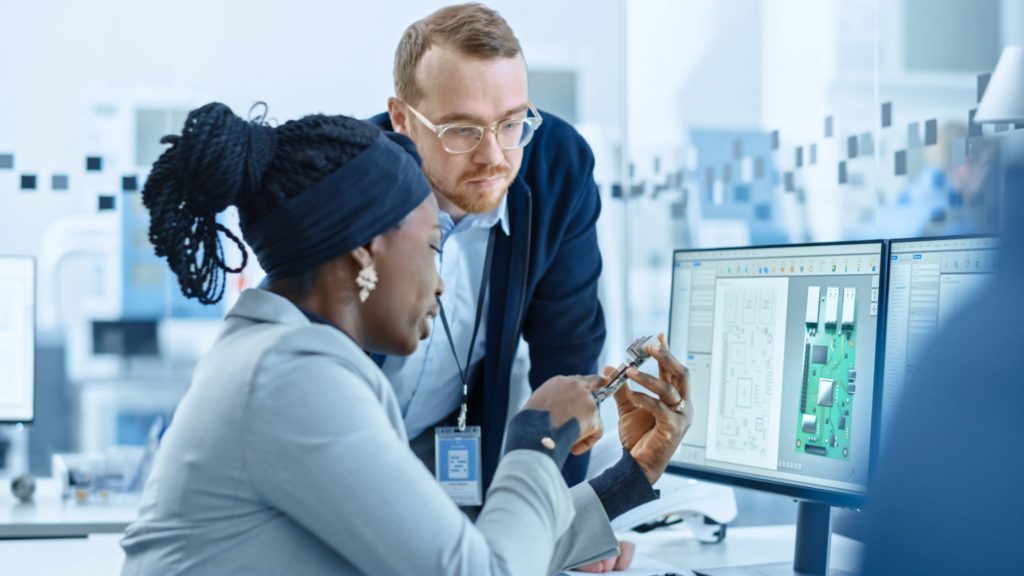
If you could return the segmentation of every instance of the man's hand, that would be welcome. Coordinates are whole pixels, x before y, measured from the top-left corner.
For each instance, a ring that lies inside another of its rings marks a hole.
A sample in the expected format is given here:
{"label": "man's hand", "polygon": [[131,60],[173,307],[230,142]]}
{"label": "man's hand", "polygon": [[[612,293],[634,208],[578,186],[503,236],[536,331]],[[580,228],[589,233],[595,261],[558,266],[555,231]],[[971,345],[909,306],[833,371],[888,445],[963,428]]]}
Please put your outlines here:
{"label": "man's hand", "polygon": [[[650,344],[647,350],[659,364],[659,379],[631,368],[627,373],[630,379],[654,393],[656,397],[632,391],[629,386],[622,386],[615,394],[619,415],[619,432],[621,442],[644,472],[652,485],[659,479],[692,421],[693,415],[688,383],[688,370],[671,354],[665,342],[664,334],[659,334],[659,344]],[[605,373],[607,378],[614,369],[606,368]]]}

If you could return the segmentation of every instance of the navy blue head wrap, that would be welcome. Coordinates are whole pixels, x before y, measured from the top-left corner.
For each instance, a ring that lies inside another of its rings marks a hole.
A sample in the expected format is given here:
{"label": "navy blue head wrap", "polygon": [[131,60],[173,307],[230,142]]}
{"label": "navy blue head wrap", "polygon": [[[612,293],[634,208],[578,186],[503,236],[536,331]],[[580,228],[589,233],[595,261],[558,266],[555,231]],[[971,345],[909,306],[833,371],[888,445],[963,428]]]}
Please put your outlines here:
{"label": "navy blue head wrap", "polygon": [[390,132],[382,132],[376,142],[311,187],[276,207],[268,215],[242,228],[243,235],[261,266],[271,280],[296,276],[367,243],[375,237],[397,225],[431,193],[431,188],[420,167],[420,159],[411,140],[404,136]]}

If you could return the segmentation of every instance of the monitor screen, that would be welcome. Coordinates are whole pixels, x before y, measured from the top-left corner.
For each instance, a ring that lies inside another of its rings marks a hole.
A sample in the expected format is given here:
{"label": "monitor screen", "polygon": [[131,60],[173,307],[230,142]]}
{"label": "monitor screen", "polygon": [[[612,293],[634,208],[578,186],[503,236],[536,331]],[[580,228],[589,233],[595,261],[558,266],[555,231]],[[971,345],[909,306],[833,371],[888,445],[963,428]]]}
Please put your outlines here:
{"label": "monitor screen", "polygon": [[158,356],[159,350],[157,320],[121,320],[105,321],[97,320],[92,322],[93,348],[93,354],[111,354],[125,357],[142,356]]}
{"label": "monitor screen", "polygon": [[0,368],[0,422],[28,422],[34,418],[35,320],[35,261],[27,257],[0,256]]}
{"label": "monitor screen", "polygon": [[866,489],[876,415],[876,350],[880,349],[879,334],[885,258],[885,242],[867,242],[703,250],[682,250],[674,252],[669,345],[674,354],[687,363],[695,418],[671,463],[675,472],[836,504],[856,504]]}
{"label": "monitor screen", "polygon": [[995,270],[997,257],[997,240],[992,237],[969,237],[931,238],[895,240],[890,245],[886,333],[882,435],[889,424],[889,415],[893,414],[905,382],[927,357],[925,348],[938,329],[950,321],[980,290],[990,279]]}

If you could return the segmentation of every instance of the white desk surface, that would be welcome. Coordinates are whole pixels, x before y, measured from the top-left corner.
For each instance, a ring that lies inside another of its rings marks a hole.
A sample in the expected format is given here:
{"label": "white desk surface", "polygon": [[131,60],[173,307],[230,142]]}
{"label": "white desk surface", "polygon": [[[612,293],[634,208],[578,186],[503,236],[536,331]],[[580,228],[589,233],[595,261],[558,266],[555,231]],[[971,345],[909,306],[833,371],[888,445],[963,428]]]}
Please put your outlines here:
{"label": "white desk surface", "polygon": [[33,502],[25,504],[18,501],[9,491],[9,481],[0,482],[0,540],[15,538],[65,538],[84,537],[90,534],[120,533],[137,517],[137,505],[113,504],[109,503],[79,504],[73,501],[61,501],[58,484],[54,480],[44,479],[38,482]]}
{"label": "white desk surface", "polygon": [[[780,526],[730,528],[724,542],[717,544],[701,544],[685,529],[664,529],[645,534],[627,533],[620,537],[636,542],[639,553],[674,567],[681,572],[692,569],[774,562],[791,562],[794,546],[795,526]],[[119,546],[120,534],[98,534],[85,539],[17,540],[0,540],[0,558],[3,558],[3,576],[65,576],[70,573],[82,576],[119,574],[123,560],[123,552]],[[843,536],[833,536],[832,567],[854,571],[859,564],[860,544]]]}
{"label": "white desk surface", "polygon": [[[695,539],[686,528],[673,527],[642,534],[628,533],[620,535],[620,539],[633,541],[637,546],[637,554],[652,558],[681,570],[687,570],[781,562],[792,562],[795,544],[795,525],[728,528],[725,540],[717,544],[704,544]],[[831,551],[830,568],[855,572],[859,569],[862,546],[859,542],[833,533]]]}
{"label": "white desk surface", "polygon": [[[5,574],[61,575],[68,574],[114,574],[120,571],[123,555],[118,543],[120,535],[137,514],[136,506],[105,504],[80,504],[61,500],[56,482],[42,479],[39,483],[33,504],[20,504],[11,494],[5,481],[0,492],[0,557],[4,558]],[[624,533],[619,538],[633,541],[637,546],[637,554],[670,565],[680,571],[717,567],[792,561],[795,538],[795,525],[729,528],[725,540],[717,544],[705,544],[696,540],[687,528],[681,526],[658,530],[646,534]],[[834,535],[832,539],[831,567],[855,572],[860,564],[861,544],[845,537]]]}

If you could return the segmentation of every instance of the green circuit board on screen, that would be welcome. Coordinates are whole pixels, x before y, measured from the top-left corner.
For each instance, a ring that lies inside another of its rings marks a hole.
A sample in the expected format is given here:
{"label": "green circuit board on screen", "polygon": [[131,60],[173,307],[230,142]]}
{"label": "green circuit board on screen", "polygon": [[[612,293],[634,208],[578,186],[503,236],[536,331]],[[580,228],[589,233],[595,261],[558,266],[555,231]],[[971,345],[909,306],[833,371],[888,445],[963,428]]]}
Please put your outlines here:
{"label": "green circuit board on screen", "polygon": [[843,287],[841,299],[839,287],[812,287],[808,290],[807,313],[805,332],[802,381],[795,447],[797,452],[848,461],[851,452],[852,420],[857,375],[855,362],[857,337],[856,314],[856,289]]}

